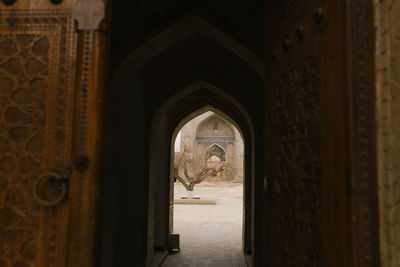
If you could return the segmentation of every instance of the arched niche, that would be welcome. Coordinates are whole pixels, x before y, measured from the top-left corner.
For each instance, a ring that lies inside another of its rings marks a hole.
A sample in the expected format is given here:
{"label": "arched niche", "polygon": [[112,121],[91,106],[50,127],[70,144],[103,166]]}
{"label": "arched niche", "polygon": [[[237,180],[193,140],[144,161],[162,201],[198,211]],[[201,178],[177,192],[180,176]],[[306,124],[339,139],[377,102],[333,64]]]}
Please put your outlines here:
{"label": "arched niche", "polygon": [[195,134],[194,158],[201,161],[205,160],[208,161],[209,155],[215,147],[215,153],[220,151],[219,155],[215,155],[223,161],[226,161],[228,170],[229,168],[229,173],[228,177],[223,176],[223,180],[235,181],[235,171],[237,168],[236,164],[242,164],[242,162],[237,162],[234,160],[236,151],[235,152],[235,147],[237,140],[241,140],[241,137],[236,138],[234,126],[216,114],[212,114],[201,121],[197,126],[195,130]]}
{"label": "arched niche", "polygon": [[214,155],[215,156],[221,161],[226,161],[226,152],[224,148],[217,144],[211,144],[206,150],[205,154],[205,158],[207,161],[211,159]]}

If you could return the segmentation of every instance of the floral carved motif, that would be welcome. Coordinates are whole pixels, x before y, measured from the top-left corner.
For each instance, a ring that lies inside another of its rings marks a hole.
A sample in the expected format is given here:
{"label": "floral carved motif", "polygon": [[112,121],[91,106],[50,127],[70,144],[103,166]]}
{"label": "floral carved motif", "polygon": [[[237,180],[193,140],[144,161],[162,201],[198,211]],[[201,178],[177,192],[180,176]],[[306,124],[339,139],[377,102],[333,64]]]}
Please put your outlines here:
{"label": "floral carved motif", "polygon": [[317,60],[312,57],[287,72],[280,77],[274,92],[275,105],[273,114],[275,114],[274,123],[277,127],[274,165],[273,174],[275,182],[274,189],[275,200],[278,205],[273,216],[276,216],[274,228],[279,236],[277,244],[280,255],[278,260],[279,266],[321,266],[322,264],[321,208],[321,130],[320,92],[321,88]]}

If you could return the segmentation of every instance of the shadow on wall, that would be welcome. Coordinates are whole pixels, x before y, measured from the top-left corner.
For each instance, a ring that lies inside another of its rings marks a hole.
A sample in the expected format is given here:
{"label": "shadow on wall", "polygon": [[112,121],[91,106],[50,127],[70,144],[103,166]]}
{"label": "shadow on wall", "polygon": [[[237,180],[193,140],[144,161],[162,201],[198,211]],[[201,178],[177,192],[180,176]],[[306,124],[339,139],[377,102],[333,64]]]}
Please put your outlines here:
{"label": "shadow on wall", "polygon": [[[262,176],[262,132],[263,110],[264,88],[262,63],[244,47],[234,40],[214,27],[196,18],[191,18],[170,27],[149,40],[130,54],[114,73],[108,96],[108,117],[106,138],[103,195],[102,266],[145,266],[152,257],[154,242],[160,242],[162,246],[167,246],[168,234],[168,217],[154,220],[154,214],[168,214],[168,206],[161,206],[157,204],[161,199],[168,203],[168,192],[155,189],[162,184],[156,184],[154,177],[161,177],[169,189],[170,152],[171,136],[178,123],[186,116],[207,105],[211,105],[229,115],[243,131],[243,137],[251,144],[245,148],[246,168],[246,177]],[[154,227],[162,228],[161,237],[154,238]],[[151,147],[157,146],[163,148],[155,154]],[[151,126],[152,120],[158,123],[157,127]],[[165,105],[169,108],[161,111],[160,107]],[[167,102],[172,96],[174,101]],[[247,195],[251,199],[251,190]],[[251,214],[247,214],[246,218],[251,218]],[[255,188],[263,188],[261,184]],[[156,135],[154,129],[159,129]],[[155,141],[156,136],[161,137]]]}

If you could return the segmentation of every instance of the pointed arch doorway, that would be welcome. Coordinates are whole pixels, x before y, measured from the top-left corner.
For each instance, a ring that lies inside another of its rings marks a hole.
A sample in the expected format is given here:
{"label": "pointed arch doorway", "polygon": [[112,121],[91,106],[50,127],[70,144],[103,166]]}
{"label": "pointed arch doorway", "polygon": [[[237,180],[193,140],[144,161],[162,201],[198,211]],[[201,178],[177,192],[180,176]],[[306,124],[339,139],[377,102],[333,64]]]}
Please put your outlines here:
{"label": "pointed arch doorway", "polygon": [[[244,165],[243,220],[242,249],[250,255],[253,247],[252,236],[252,186],[254,179],[254,134],[251,120],[247,112],[239,102],[219,88],[205,82],[197,82],[185,88],[162,105],[153,120],[150,133],[150,141],[149,188],[148,253],[153,255],[154,251],[169,250],[169,237],[173,230],[173,181],[172,176],[173,166],[171,167],[174,157],[171,147],[181,127],[193,118],[207,111],[212,111],[235,126],[240,131],[244,144]],[[152,265],[157,264],[157,257],[151,256]]]}
{"label": "pointed arch doorway", "polygon": [[107,131],[102,206],[102,266],[152,266],[154,252],[155,248],[168,249],[169,227],[168,220],[169,192],[155,188],[169,187],[170,144],[173,130],[183,118],[204,106],[209,105],[224,112],[236,122],[242,130],[251,157],[244,155],[249,159],[246,176],[249,183],[246,196],[251,207],[246,209],[247,224],[245,249],[251,251],[254,265],[261,261],[263,253],[263,213],[263,129],[260,121],[264,120],[263,106],[265,84],[263,78],[263,63],[248,49],[210,24],[196,18],[192,18],[166,28],[138,47],[127,48],[121,55],[117,56],[113,65],[117,67],[111,80],[111,89],[108,93]]}
{"label": "pointed arch doorway", "polygon": [[205,106],[199,110],[205,112],[197,116],[191,114],[182,121],[188,121],[183,125],[179,123],[172,136],[171,151],[171,168],[174,172],[171,178],[175,180],[170,189],[174,191],[173,218],[173,234],[179,234],[180,242],[180,248],[179,253],[171,253],[163,263],[162,267],[174,267],[182,264],[208,266],[214,266],[214,262],[219,262],[228,266],[247,266],[244,255],[240,251],[245,247],[242,241],[245,234],[243,225],[245,208],[243,199],[244,191],[243,180],[244,148],[242,140],[242,134],[236,123],[226,115],[209,106]]}

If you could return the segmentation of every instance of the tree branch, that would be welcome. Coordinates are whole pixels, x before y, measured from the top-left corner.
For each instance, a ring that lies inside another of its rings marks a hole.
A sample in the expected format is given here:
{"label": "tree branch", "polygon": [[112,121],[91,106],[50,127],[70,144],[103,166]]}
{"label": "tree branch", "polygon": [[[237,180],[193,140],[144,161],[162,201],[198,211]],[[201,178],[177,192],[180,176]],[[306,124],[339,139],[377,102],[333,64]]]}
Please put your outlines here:
{"label": "tree branch", "polygon": [[181,177],[180,177],[178,172],[178,168],[174,168],[174,177],[180,182],[181,182],[187,191],[191,191],[194,189],[190,187],[190,184],[187,184],[185,180]]}
{"label": "tree branch", "polygon": [[[193,176],[190,175],[188,168],[189,162],[193,164],[188,157],[189,150],[185,150],[180,156],[176,161],[174,165],[174,176],[177,180],[183,184],[187,191],[193,191],[195,185],[200,183],[206,178],[211,175],[215,176],[217,172],[221,171],[224,166],[223,162],[216,163],[214,166],[210,167],[207,166],[207,161],[204,162],[204,166],[198,173]],[[184,175],[189,183],[186,182],[184,178],[179,175],[179,168],[183,166],[183,171]]]}

